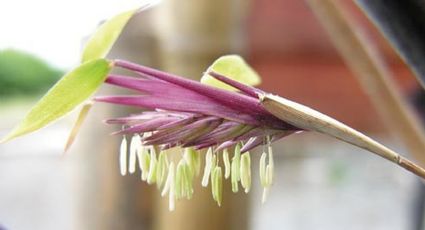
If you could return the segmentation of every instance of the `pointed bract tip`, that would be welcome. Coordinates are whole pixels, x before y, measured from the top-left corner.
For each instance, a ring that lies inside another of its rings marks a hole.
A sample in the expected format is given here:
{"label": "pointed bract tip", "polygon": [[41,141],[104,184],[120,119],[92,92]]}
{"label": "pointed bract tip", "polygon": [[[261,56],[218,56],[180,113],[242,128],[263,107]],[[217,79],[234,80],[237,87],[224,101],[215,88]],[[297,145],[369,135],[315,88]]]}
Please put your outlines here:
{"label": "pointed bract tip", "polygon": [[259,93],[261,92],[257,93],[258,99],[259,97],[260,102],[264,102],[264,101],[266,98],[266,93]]}
{"label": "pointed bract tip", "polygon": [[25,134],[26,133],[21,133],[18,128],[15,128],[11,131],[5,136],[0,140],[0,144],[2,144],[12,140],[16,138]]}
{"label": "pointed bract tip", "polygon": [[11,135],[8,135],[6,136],[1,139],[0,140],[0,144],[6,143],[7,142],[11,140],[12,139],[14,138],[9,136]]}
{"label": "pointed bract tip", "polygon": [[115,60],[108,60],[109,66],[108,64],[109,68],[113,68],[115,65]]}

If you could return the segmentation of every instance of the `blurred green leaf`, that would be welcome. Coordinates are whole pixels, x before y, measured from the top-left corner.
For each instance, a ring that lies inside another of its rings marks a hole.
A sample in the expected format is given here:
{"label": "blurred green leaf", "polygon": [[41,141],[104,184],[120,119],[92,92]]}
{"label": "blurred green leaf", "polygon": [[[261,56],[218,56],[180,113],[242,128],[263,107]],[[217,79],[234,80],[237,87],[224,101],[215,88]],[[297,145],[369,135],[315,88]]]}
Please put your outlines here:
{"label": "blurred green leaf", "polygon": [[[261,83],[261,79],[257,73],[238,55],[226,55],[217,59],[209,68],[206,72],[213,71],[223,75],[227,77],[242,83],[253,86],[257,85]],[[237,91],[236,89],[214,78],[207,74],[204,74],[201,79],[201,82],[205,84],[232,91]]]}
{"label": "blurred green leaf", "polygon": [[23,51],[7,49],[0,51],[0,95],[2,98],[20,95],[33,95],[39,93],[44,92],[58,80],[64,73],[63,71],[53,68],[39,58]]}
{"label": "blurred green leaf", "polygon": [[20,124],[0,142],[4,142],[25,134],[32,132],[41,128],[63,116],[80,104],[93,94],[104,81],[112,66],[110,62],[104,59],[99,59],[87,62],[86,62],[67,74],[51,88],[29,112]]}
{"label": "blurred green leaf", "polygon": [[82,57],[82,63],[92,60],[100,58],[104,58],[108,53],[117,39],[121,33],[123,29],[131,17],[136,13],[138,9],[135,9],[130,11],[124,12],[118,15],[117,15],[103,23],[98,29],[92,36],[87,43],[84,49]]}

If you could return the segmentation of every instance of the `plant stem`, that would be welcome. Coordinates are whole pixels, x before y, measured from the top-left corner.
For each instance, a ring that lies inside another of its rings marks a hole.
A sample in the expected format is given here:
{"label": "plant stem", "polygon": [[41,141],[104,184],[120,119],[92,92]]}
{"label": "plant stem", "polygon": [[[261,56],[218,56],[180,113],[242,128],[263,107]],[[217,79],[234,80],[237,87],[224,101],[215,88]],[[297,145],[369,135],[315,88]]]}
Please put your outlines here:
{"label": "plant stem", "polygon": [[306,130],[315,131],[328,135],[361,148],[367,150],[388,160],[402,167],[420,177],[425,179],[425,170],[397,153],[381,144],[369,137],[338,121],[313,109],[281,97],[269,94],[260,95],[261,104],[272,114],[286,122],[295,126]]}

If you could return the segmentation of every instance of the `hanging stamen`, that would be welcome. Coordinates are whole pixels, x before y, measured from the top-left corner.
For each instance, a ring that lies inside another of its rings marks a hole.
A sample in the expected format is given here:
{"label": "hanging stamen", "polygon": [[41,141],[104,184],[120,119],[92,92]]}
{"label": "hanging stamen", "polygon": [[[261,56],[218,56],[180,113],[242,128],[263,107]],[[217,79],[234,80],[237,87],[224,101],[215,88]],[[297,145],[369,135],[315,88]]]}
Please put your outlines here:
{"label": "hanging stamen", "polygon": [[213,153],[212,161],[211,170],[210,169],[211,173],[210,176],[212,182],[213,173],[215,169],[218,165],[218,159],[219,159],[216,154],[217,153]]}
{"label": "hanging stamen", "polygon": [[203,187],[207,187],[208,185],[208,181],[210,176],[212,165],[213,162],[211,161],[213,160],[212,153],[212,148],[208,148],[208,150],[206,154],[205,161],[205,165],[204,172],[202,180],[202,185]]}
{"label": "hanging stamen", "polygon": [[213,199],[217,202],[218,206],[221,206],[222,198],[222,181],[223,179],[222,170],[220,166],[216,166],[213,172],[212,185],[212,189]]}
{"label": "hanging stamen", "polygon": [[155,148],[152,146],[151,145],[150,152],[150,160],[148,176],[147,181],[148,184],[151,184],[156,182],[156,175],[157,169],[156,171],[157,165],[157,161]]}
{"label": "hanging stamen", "polygon": [[240,167],[240,178],[242,187],[245,189],[245,193],[248,193],[250,189],[251,185],[251,163],[250,154],[251,153],[247,152],[243,154],[242,154],[241,158]]}
{"label": "hanging stamen", "polygon": [[138,159],[141,159],[141,179],[144,181],[146,181],[148,178],[150,166],[151,157],[147,149],[146,148],[142,148],[140,149],[141,153],[141,157]]}
{"label": "hanging stamen", "polygon": [[270,181],[271,177],[270,179],[271,171],[271,169],[269,165],[267,165],[266,170],[266,186],[263,186],[263,190],[262,199],[262,203],[265,203],[267,199],[270,189],[271,183],[270,185],[271,179]]}
{"label": "hanging stamen", "polygon": [[186,196],[187,199],[191,199],[194,191],[193,186],[193,180],[194,176],[193,172],[190,168],[186,161],[186,163],[183,169],[183,174],[184,182],[183,180],[184,191],[183,195]]}
{"label": "hanging stamen", "polygon": [[267,143],[268,147],[269,159],[268,165],[270,168],[268,178],[269,176],[269,185],[271,186],[273,184],[274,172],[274,166],[273,151],[271,145],[270,136],[267,136]]}
{"label": "hanging stamen", "polygon": [[120,172],[122,176],[126,175],[127,169],[127,142],[125,137],[124,135],[120,146],[119,164],[120,162]]}
{"label": "hanging stamen", "polygon": [[218,159],[216,154],[214,153],[212,158],[211,173],[211,177],[210,175],[211,181],[211,192],[214,200],[217,201],[217,178],[216,180],[217,175],[215,170],[221,166],[218,166]]}
{"label": "hanging stamen", "polygon": [[191,171],[193,171],[190,173],[198,175],[200,170],[200,163],[199,153],[193,148],[185,148],[183,157],[188,165]]}
{"label": "hanging stamen", "polygon": [[231,171],[231,167],[229,158],[229,154],[227,149],[224,149],[223,152],[223,159],[225,170],[225,179],[228,179],[230,176]]}
{"label": "hanging stamen", "polygon": [[145,150],[145,146],[144,146],[141,144],[137,147],[136,152],[138,160],[139,169],[142,170],[143,166],[143,153]]}
{"label": "hanging stamen", "polygon": [[167,176],[163,189],[161,193],[162,198],[163,197],[169,192],[171,184],[171,180],[173,179],[174,181],[174,175],[172,175],[174,170],[174,162],[171,162],[168,167],[168,172]]}
{"label": "hanging stamen", "polygon": [[266,187],[267,183],[266,174],[266,160],[267,154],[264,152],[263,152],[260,159],[259,163],[259,167],[260,181],[262,187]]}
{"label": "hanging stamen", "polygon": [[180,199],[185,193],[185,189],[184,182],[185,179],[183,173],[184,175],[184,166],[185,162],[184,159],[181,159],[178,164],[177,166],[175,178],[175,195],[176,199]]}
{"label": "hanging stamen", "polygon": [[263,153],[263,154],[260,160],[260,177],[261,183],[263,187],[262,204],[266,201],[270,188],[273,183],[274,166],[273,153],[271,145],[270,137],[268,136],[267,135],[267,139],[268,159],[269,157],[267,167],[265,163],[266,153]]}
{"label": "hanging stamen", "polygon": [[238,191],[238,183],[240,180],[240,157],[241,159],[240,152],[240,144],[237,144],[235,147],[234,155],[232,159],[231,166],[231,175],[232,191],[235,193],[239,192]]}
{"label": "hanging stamen", "polygon": [[158,189],[160,189],[164,183],[166,179],[168,167],[168,160],[167,156],[166,151],[161,151],[159,154],[158,161],[157,165],[156,182]]}
{"label": "hanging stamen", "polygon": [[140,136],[137,134],[136,134],[132,137],[130,145],[129,158],[128,172],[131,174],[132,174],[135,172],[136,168],[136,162],[137,154],[137,150],[142,143],[141,144]]}

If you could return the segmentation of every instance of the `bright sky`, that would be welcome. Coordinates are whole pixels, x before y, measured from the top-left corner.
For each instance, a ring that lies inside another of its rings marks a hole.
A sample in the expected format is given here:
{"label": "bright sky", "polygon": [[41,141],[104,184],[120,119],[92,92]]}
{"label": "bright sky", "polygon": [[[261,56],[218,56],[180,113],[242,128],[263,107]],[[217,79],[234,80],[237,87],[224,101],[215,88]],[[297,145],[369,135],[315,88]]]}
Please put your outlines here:
{"label": "bright sky", "polygon": [[78,64],[82,47],[82,39],[86,36],[90,35],[101,21],[121,12],[139,7],[148,1],[140,0],[36,0],[14,0],[10,1],[0,1],[0,50],[7,48],[13,48],[25,51],[36,55],[42,58],[56,67],[68,69]]}

